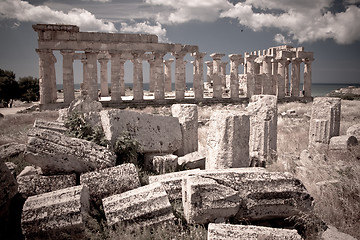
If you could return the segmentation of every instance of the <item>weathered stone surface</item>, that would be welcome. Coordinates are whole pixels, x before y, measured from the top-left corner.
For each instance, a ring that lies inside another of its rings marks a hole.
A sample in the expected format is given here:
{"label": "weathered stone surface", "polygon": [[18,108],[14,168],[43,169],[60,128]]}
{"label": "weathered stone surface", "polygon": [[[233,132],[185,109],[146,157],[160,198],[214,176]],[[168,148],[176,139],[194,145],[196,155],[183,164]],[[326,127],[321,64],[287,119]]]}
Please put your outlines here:
{"label": "weathered stone surface", "polygon": [[22,231],[27,239],[65,239],[71,236],[71,238],[82,238],[85,227],[85,223],[86,215],[89,210],[89,193],[86,186],[80,185],[34,196],[29,197],[24,204],[23,209],[21,223]]}
{"label": "weathered stone surface", "polygon": [[177,152],[178,155],[181,156],[198,150],[198,113],[196,104],[175,104],[171,106],[172,116],[178,118],[181,126],[182,136],[182,146]]}
{"label": "weathered stone surface", "polygon": [[144,113],[139,113],[131,111],[114,109],[110,110],[105,110],[100,112],[102,124],[106,138],[114,144],[117,138],[126,132],[130,134],[134,139],[138,141],[141,147],[141,151],[144,153],[173,153],[181,147],[182,137],[180,125],[178,119],[173,117],[146,114]]}
{"label": "weathered stone surface", "polygon": [[220,224],[209,223],[208,231],[207,240],[231,240],[235,239],[240,240],[248,240],[252,239],[255,240],[259,239],[274,240],[299,240],[303,239],[295,230],[276,228],[264,227],[260,226],[244,225]]}
{"label": "weathered stone surface", "polygon": [[9,143],[0,146],[0,161],[5,161],[10,158],[12,157],[16,157],[17,156],[25,151],[26,146],[25,144]]}
{"label": "weathered stone surface", "polygon": [[111,196],[102,200],[105,214],[107,220],[107,224],[111,226],[115,224],[129,224],[143,226],[147,226],[156,225],[164,222],[168,222],[174,220],[174,216],[172,212],[172,208],[167,195],[161,183],[154,183],[116,195]]}
{"label": "weathered stone surface", "polygon": [[276,160],[277,146],[277,97],[272,95],[253,95],[247,109],[250,115],[250,126],[249,152],[251,160],[251,166],[265,166],[267,162],[270,163],[274,160]]}
{"label": "weathered stone surface", "polygon": [[36,121],[35,119],[34,126],[32,127],[36,128],[50,130],[58,132],[63,133],[67,131],[67,129],[64,125],[63,123],[57,122],[52,122],[39,119],[37,119]]}
{"label": "weathered stone surface", "polygon": [[356,137],[347,135],[343,135],[341,136],[335,136],[330,139],[329,148],[329,150],[336,151],[346,151],[350,150],[351,147],[358,145],[358,141]]}
{"label": "weathered stone surface", "polygon": [[15,196],[18,191],[17,188],[17,184],[15,179],[8,168],[2,160],[0,160],[0,207],[2,206],[12,198]]}
{"label": "weathered stone surface", "polygon": [[328,145],[331,137],[339,135],[340,125],[341,102],[341,98],[320,97],[316,97],[313,101],[309,133],[309,148],[316,148],[320,149],[324,148],[324,145]]}
{"label": "weathered stone surface", "polygon": [[163,186],[168,195],[170,201],[177,200],[181,200],[182,198],[182,179],[189,174],[194,173],[195,173],[201,170],[198,169],[192,169],[194,170],[189,170],[170,173],[159,175],[149,176],[149,182],[150,184],[158,182],[162,183]]}
{"label": "weathered stone surface", "polygon": [[346,134],[346,135],[355,136],[359,142],[360,140],[360,124],[356,124],[352,126],[347,129]]}
{"label": "weathered stone surface", "polygon": [[10,171],[13,176],[16,177],[15,171],[17,166],[15,163],[11,162],[5,162],[5,164]]}
{"label": "weathered stone surface", "polygon": [[149,154],[145,155],[145,166],[150,170],[157,172],[158,174],[162,174],[166,173],[173,172],[175,171],[178,165],[178,156],[170,154],[165,154],[161,155],[157,154]]}
{"label": "weathered stone surface", "polygon": [[63,173],[81,173],[114,166],[115,164],[116,158],[115,154],[107,149],[92,142],[80,139],[68,137],[63,134],[52,131],[33,128],[28,132],[29,138],[24,159],[30,163],[40,167],[45,175],[49,175]]}
{"label": "weathered stone surface", "polygon": [[17,177],[26,176],[37,174],[42,174],[41,168],[37,168],[33,166],[25,166],[24,168]]}
{"label": "weathered stone surface", "polygon": [[250,125],[249,116],[246,112],[224,111],[215,111],[212,115],[210,119],[207,142],[207,154],[205,167],[208,169],[218,169],[242,167],[249,167],[249,135]]}
{"label": "weathered stone surface", "polygon": [[80,184],[88,186],[91,198],[97,200],[117,194],[131,190],[135,188],[140,187],[140,182],[137,170],[134,164],[128,163],[113,167],[91,172],[85,173],[80,176]]}
{"label": "weathered stone surface", "polygon": [[71,102],[69,107],[68,110],[68,114],[77,112],[78,113],[100,112],[103,108],[102,109],[102,105],[99,101],[95,101],[91,99],[92,98],[87,95],[83,95],[79,97]]}
{"label": "weathered stone surface", "polygon": [[218,219],[226,220],[231,217],[237,219],[259,220],[279,218],[285,218],[296,214],[300,211],[306,212],[312,209],[312,197],[307,193],[305,188],[301,182],[288,173],[268,172],[262,168],[240,168],[236,169],[214,170],[211,171],[207,170],[192,174],[188,174],[183,180],[182,184],[184,213],[188,222],[203,224],[216,221]]}
{"label": "weathered stone surface", "polygon": [[33,175],[17,176],[18,187],[18,191],[22,194],[24,198],[28,198],[28,197],[54,191],[66,188],[76,186],[76,174],[66,175],[62,175],[44,176],[36,174],[31,174]]}
{"label": "weathered stone surface", "polygon": [[68,109],[66,108],[62,109],[60,109],[58,110],[59,116],[57,120],[56,121],[60,122],[64,122],[68,117]]}
{"label": "weathered stone surface", "polygon": [[197,152],[194,152],[187,154],[184,156],[178,158],[178,165],[185,167],[187,169],[194,169],[196,168],[205,169],[205,164],[206,158],[205,154],[199,153],[201,152],[195,151]]}
{"label": "weathered stone surface", "polygon": [[355,240],[357,239],[345,233],[338,231],[338,229],[333,226],[328,226],[328,227],[324,233],[322,234],[321,239],[322,240]]}

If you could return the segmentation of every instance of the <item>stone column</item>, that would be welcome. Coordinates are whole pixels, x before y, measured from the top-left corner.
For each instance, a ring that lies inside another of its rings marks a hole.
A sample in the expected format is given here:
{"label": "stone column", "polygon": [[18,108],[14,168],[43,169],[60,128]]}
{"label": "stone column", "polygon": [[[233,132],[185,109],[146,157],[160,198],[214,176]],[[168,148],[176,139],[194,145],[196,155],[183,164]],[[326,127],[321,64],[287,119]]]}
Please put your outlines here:
{"label": "stone column", "polygon": [[206,54],[207,53],[196,52],[192,54],[195,58],[194,65],[194,80],[193,84],[195,99],[203,99],[204,93],[204,86],[203,67],[204,61],[203,63],[203,58]]}
{"label": "stone column", "polygon": [[255,60],[257,56],[252,54],[246,53],[245,54],[246,70],[247,88],[247,97],[250,99],[255,93]]}
{"label": "stone column", "polygon": [[166,52],[154,52],[154,70],[155,68],[154,75],[155,79],[154,77],[155,82],[154,87],[154,96],[155,100],[160,100],[165,98],[164,89],[164,68],[163,57],[165,56]]}
{"label": "stone column", "polygon": [[286,96],[290,96],[290,91],[289,76],[289,64],[292,62],[288,60],[285,63],[285,72],[284,70],[285,76],[284,75],[285,80],[284,78],[285,90],[285,94]]}
{"label": "stone column", "polygon": [[230,97],[233,99],[238,99],[239,97],[239,74],[238,67],[239,69],[239,64],[243,62],[243,59],[241,54],[231,54],[230,56],[229,54],[230,62]]}
{"label": "stone column", "polygon": [[262,69],[263,73],[262,74],[263,78],[262,79],[263,83],[262,84],[263,90],[262,88],[262,93],[266,95],[266,94],[270,95],[274,94],[272,90],[273,89],[272,82],[272,70],[271,57],[265,56],[263,56],[262,67],[263,65]]}
{"label": "stone column", "polygon": [[94,51],[85,51],[87,61],[86,62],[86,73],[88,92],[88,96],[93,100],[98,100],[98,90],[97,71],[97,56],[98,52]]}
{"label": "stone column", "polygon": [[109,59],[103,58],[98,60],[100,64],[100,87],[101,97],[105,97],[109,96],[108,81],[108,70],[107,66]]}
{"label": "stone column", "polygon": [[278,81],[278,61],[274,58],[272,58],[272,70],[271,74],[272,80],[272,94],[277,95]]}
{"label": "stone column", "polygon": [[226,55],[224,54],[218,53],[214,53],[210,55],[213,59],[213,77],[212,75],[213,81],[213,98],[222,98],[222,92],[221,73],[221,58]]}
{"label": "stone column", "polygon": [[291,78],[290,95],[293,97],[299,97],[300,85],[300,63],[302,62],[301,59],[295,58],[291,61],[292,68],[291,71]]}
{"label": "stone column", "polygon": [[227,62],[221,62],[220,65],[220,74],[222,87],[224,88],[228,87],[226,85],[226,70]]}
{"label": "stone column", "polygon": [[155,55],[151,54],[149,60],[148,58],[149,68],[149,92],[154,92],[155,88],[156,76],[155,78],[156,72],[156,68],[155,63],[154,56]]}
{"label": "stone column", "polygon": [[213,77],[213,62],[211,61],[207,61],[205,62],[207,65],[207,82],[212,84],[213,82],[212,75]]}
{"label": "stone column", "polygon": [[303,84],[304,97],[311,97],[311,93],[312,77],[312,72],[311,65],[313,61],[314,60],[310,60],[306,59],[304,62],[304,86]]}
{"label": "stone column", "polygon": [[184,58],[187,53],[185,52],[176,52],[172,54],[174,56],[176,60],[175,64],[175,99],[180,100],[185,98],[186,82],[186,63],[184,60]]}
{"label": "stone column", "polygon": [[74,80],[73,65],[73,61],[74,51],[72,50],[62,50],[60,51],[63,57],[63,85],[64,99],[64,103],[68,103],[72,102],[75,98],[74,89]]}
{"label": "stone column", "polygon": [[170,60],[166,60],[164,61],[165,67],[165,91],[167,92],[171,92],[172,90],[172,78],[171,73],[172,73],[171,69],[171,65],[174,61],[174,59],[168,59]]}
{"label": "stone column", "polygon": [[144,52],[142,51],[134,51],[136,52],[132,52],[133,58],[132,60],[133,64],[133,92],[134,100],[143,100],[143,69],[142,60]]}
{"label": "stone column", "polygon": [[39,58],[39,78],[40,98],[40,104],[48,104],[52,102],[52,93],[51,88],[52,90],[51,82],[51,78],[52,72],[50,67],[51,63],[50,59],[51,59],[50,55],[52,51],[48,49],[36,49],[37,54],[38,52]]}
{"label": "stone column", "polygon": [[285,96],[286,95],[285,90],[285,81],[286,83],[285,77],[286,61],[288,60],[284,59],[278,59],[278,72],[277,70],[278,75],[278,79],[277,86],[278,84],[277,91],[277,95],[279,99],[283,99]]}
{"label": "stone column", "polygon": [[56,77],[56,73],[55,64],[57,61],[57,60],[53,53],[51,52],[50,56],[50,60],[51,78],[51,88],[52,98],[52,102],[55,103],[57,99],[57,92]]}
{"label": "stone column", "polygon": [[88,92],[88,82],[87,75],[86,70],[87,72],[87,66],[86,68],[87,61],[86,57],[84,58],[82,58],[81,61],[83,65],[83,81],[80,88],[81,89],[81,93],[83,96],[84,92],[87,96]]}
{"label": "stone column", "polygon": [[113,102],[117,102],[121,101],[121,88],[120,84],[121,74],[121,68],[123,68],[123,64],[125,63],[121,63],[121,53],[119,52],[111,51],[113,52],[109,52],[109,53],[111,57],[111,101]]}

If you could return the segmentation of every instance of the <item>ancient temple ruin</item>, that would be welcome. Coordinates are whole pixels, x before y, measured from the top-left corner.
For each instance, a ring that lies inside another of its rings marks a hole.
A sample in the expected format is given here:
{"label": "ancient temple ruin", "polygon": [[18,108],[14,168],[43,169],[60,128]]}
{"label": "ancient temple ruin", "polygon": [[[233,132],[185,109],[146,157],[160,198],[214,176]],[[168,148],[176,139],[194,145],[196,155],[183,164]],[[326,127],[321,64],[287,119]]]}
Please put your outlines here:
{"label": "ancient temple ruin", "polygon": [[[111,61],[111,103],[119,103],[124,102],[125,88],[125,72],[124,63],[129,59],[133,64],[133,96],[131,102],[144,102],[143,61],[147,61],[150,67],[149,76],[150,92],[153,92],[153,101],[164,102],[171,98],[165,95],[165,92],[172,92],[172,82],[175,82],[175,93],[172,97],[175,101],[184,102],[191,98],[193,103],[209,100],[216,101],[227,99],[231,101],[250,98],[252,95],[263,94],[277,95],[278,99],[290,98],[294,99],[305,98],[311,98],[311,64],[314,59],[312,52],[305,52],[303,47],[294,48],[290,46],[273,47],[266,50],[240,54],[229,54],[230,63],[220,61],[226,54],[218,53],[211,54],[212,61],[204,63],[205,53],[199,51],[199,46],[176,44],[178,43],[159,43],[157,35],[143,34],[101,33],[93,32],[80,32],[78,26],[69,25],[37,24],[32,27],[38,34],[38,47],[36,51],[39,56],[40,102],[43,107],[57,102],[55,64],[57,60],[53,51],[59,51],[62,55],[64,104],[68,104],[75,98],[74,89],[74,61],[79,60],[83,63],[83,74],[82,89],[91,99],[98,100],[98,74],[97,65],[100,64],[100,86],[101,96],[109,96],[108,81],[108,62]],[[193,95],[189,97],[185,95],[186,89],[186,62],[183,58],[188,54],[193,57]],[[300,63],[304,63],[304,70],[303,89],[300,89]],[[175,67],[175,79],[172,80],[171,67],[174,61]],[[204,85],[204,64],[207,66],[207,81]],[[169,52],[174,59],[164,60],[164,56]],[[226,64],[230,64],[230,74],[226,75]],[[239,74],[239,65],[244,67],[244,74]]]}

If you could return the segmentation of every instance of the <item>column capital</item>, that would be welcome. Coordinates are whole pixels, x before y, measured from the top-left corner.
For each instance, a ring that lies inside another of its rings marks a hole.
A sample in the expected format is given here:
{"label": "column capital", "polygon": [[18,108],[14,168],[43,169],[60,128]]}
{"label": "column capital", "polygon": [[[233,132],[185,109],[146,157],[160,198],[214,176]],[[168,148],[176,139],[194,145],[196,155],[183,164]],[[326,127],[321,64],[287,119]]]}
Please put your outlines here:
{"label": "column capital", "polygon": [[244,59],[241,54],[230,54],[229,57],[231,61],[237,63],[237,64],[244,63]]}
{"label": "column capital", "polygon": [[212,67],[213,66],[213,62],[211,61],[207,61],[204,63],[206,63],[208,67]]}
{"label": "column capital", "polygon": [[306,59],[302,59],[303,62],[307,64],[311,64],[315,59],[314,58],[308,59],[310,58],[304,58]]}
{"label": "column capital", "polygon": [[84,50],[85,54],[99,54],[100,51],[98,50],[86,49]]}
{"label": "column capital", "polygon": [[60,50],[60,52],[62,55],[73,54],[76,52],[74,50],[64,49],[65,50]]}
{"label": "column capital", "polygon": [[98,63],[103,64],[107,64],[109,60],[108,58],[101,58],[97,60],[100,62]]}
{"label": "column capital", "polygon": [[226,55],[222,53],[213,53],[209,55],[211,56],[210,57],[214,58],[212,59],[215,60],[222,60],[220,59]]}
{"label": "column capital", "polygon": [[196,58],[203,58],[206,54],[206,52],[193,52],[191,55]]}
{"label": "column capital", "polygon": [[302,59],[300,58],[292,58],[291,61],[291,63],[298,64],[302,62]]}
{"label": "column capital", "polygon": [[170,64],[174,62],[174,59],[167,59],[169,60],[164,60],[164,64]]}
{"label": "column capital", "polygon": [[154,60],[158,59],[162,58],[161,59],[168,53],[164,51],[155,51],[157,52],[153,52]]}
{"label": "column capital", "polygon": [[143,59],[142,58],[144,57],[145,51],[132,51],[130,52],[131,54],[134,58],[134,59],[139,58]]}
{"label": "column capital", "polygon": [[182,51],[178,51],[180,52],[172,52],[172,55],[177,59],[184,58],[185,56],[188,52]]}

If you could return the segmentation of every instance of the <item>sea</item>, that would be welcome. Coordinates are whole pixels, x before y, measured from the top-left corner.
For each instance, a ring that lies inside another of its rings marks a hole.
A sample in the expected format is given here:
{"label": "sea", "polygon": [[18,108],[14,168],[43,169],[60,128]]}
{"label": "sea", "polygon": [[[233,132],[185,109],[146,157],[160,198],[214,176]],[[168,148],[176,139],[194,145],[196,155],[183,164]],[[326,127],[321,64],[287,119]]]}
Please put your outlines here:
{"label": "sea", "polygon": [[[314,97],[321,96],[325,96],[326,94],[331,92],[331,91],[350,86],[360,87],[360,83],[358,84],[351,83],[349,84],[344,83],[340,84],[326,83],[313,83],[312,86],[312,96]],[[125,87],[128,88],[132,89],[133,85],[132,83],[125,83]],[[193,83],[186,83],[186,85],[187,89],[191,89],[193,87]],[[149,90],[149,83],[144,83],[144,90]],[[57,84],[57,89],[59,90],[63,89],[63,85],[61,84]],[[74,86],[75,89],[80,89],[80,84],[75,83]],[[172,89],[175,89],[175,85],[176,84],[172,83]],[[300,89],[302,89],[302,84],[300,84]],[[109,82],[109,86],[110,88],[110,84]],[[100,89],[100,84],[99,87]]]}

